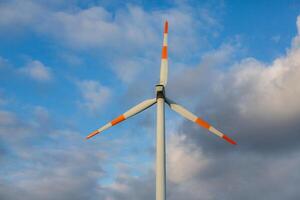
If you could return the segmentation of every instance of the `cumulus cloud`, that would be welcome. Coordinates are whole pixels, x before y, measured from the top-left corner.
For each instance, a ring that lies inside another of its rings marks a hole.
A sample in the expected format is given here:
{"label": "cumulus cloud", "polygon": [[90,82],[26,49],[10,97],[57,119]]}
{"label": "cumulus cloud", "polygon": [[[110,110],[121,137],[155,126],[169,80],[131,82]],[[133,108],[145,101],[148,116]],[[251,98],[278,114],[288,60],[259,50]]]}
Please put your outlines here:
{"label": "cumulus cloud", "polygon": [[[64,150],[52,150],[48,149],[42,153],[48,157],[48,161],[44,160],[42,161],[46,163],[37,164],[30,168],[23,169],[21,173],[15,173],[13,178],[16,180],[14,186],[17,194],[8,194],[13,196],[17,199],[19,199],[23,192],[32,199],[80,199],[84,198],[91,199],[96,199],[97,195],[97,190],[93,189],[97,184],[97,180],[103,176],[103,172],[100,165],[94,160],[99,160],[99,157],[88,155],[81,151],[71,152],[73,151],[68,152]],[[41,159],[42,154],[37,154],[32,157],[34,163]],[[89,190],[89,192],[83,193],[84,190]],[[64,160],[64,164],[60,165],[62,160]],[[50,165],[47,168],[46,165]]]}
{"label": "cumulus cloud", "polygon": [[79,104],[90,111],[97,111],[101,109],[107,104],[110,99],[111,95],[111,90],[107,87],[96,81],[92,80],[86,80],[82,81],[77,81],[77,85],[80,91],[82,98],[82,102]]}
{"label": "cumulus cloud", "polygon": [[[108,65],[117,75],[122,80],[126,82],[130,79],[139,79],[138,74],[149,65],[159,67],[160,50],[162,43],[162,35],[163,21],[168,18],[172,35],[170,38],[170,56],[177,60],[186,60],[193,57],[194,52],[199,52],[209,45],[208,38],[213,37],[211,32],[216,32],[220,29],[220,25],[214,17],[214,13],[204,6],[201,8],[191,6],[187,4],[175,4],[171,9],[147,11],[143,7],[128,4],[121,9],[117,9],[113,12],[100,5],[85,8],[73,7],[66,7],[69,9],[61,9],[67,6],[50,6],[46,3],[47,6],[37,1],[17,1],[10,2],[5,2],[1,7],[0,17],[2,21],[0,24],[0,30],[6,30],[17,27],[33,31],[41,35],[53,38],[66,47],[77,51],[93,49],[102,54],[102,59],[106,60]],[[120,65],[114,66],[121,62],[131,64],[133,56],[141,63],[137,65],[133,62],[133,66],[126,68]],[[199,31],[211,34],[197,34]],[[25,17],[24,15],[19,13],[25,13]]]}
{"label": "cumulus cloud", "polygon": [[14,0],[15,1],[2,1],[0,4],[0,30],[4,32],[8,31],[9,30],[10,32],[15,33],[14,31],[36,24],[41,18],[39,17],[43,16],[43,8],[38,4],[32,1],[25,1],[27,2]]}
{"label": "cumulus cloud", "polygon": [[[59,39],[63,39],[68,45],[78,47],[108,47],[116,49],[125,46],[127,52],[135,51],[136,54],[142,54],[149,53],[149,50],[157,43],[161,44],[162,26],[162,21],[168,19],[172,28],[174,49],[169,49],[177,55],[187,49],[199,48],[199,39],[205,39],[200,37],[191,37],[196,36],[196,32],[200,27],[205,25],[206,29],[212,27],[218,26],[217,22],[212,23],[213,19],[212,14],[206,10],[198,10],[200,15],[197,21],[192,17],[195,12],[190,6],[177,7],[163,11],[146,12],[143,8],[138,6],[128,5],[123,10],[118,10],[114,13],[110,12],[103,7],[99,6],[91,7],[87,9],[80,9],[69,12],[51,12],[50,16],[45,23],[41,24],[37,27],[38,31],[54,36]],[[148,51],[136,51],[145,48],[143,47],[148,46]],[[195,27],[192,29],[186,29],[186,27]],[[56,30],[60,29],[60,35]]]}
{"label": "cumulus cloud", "polygon": [[[53,129],[53,124],[51,125],[52,129],[48,129],[44,127],[44,119],[36,118],[34,124],[32,124],[32,118],[20,119],[17,113],[1,110],[0,113],[0,149],[1,155],[0,162],[1,164],[0,177],[0,198],[3,199],[58,199],[97,199],[101,191],[101,187],[97,181],[102,177],[106,175],[102,164],[105,159],[105,152],[93,144],[87,145],[78,132],[68,129]],[[33,111],[33,115],[50,117],[45,108],[38,106]],[[26,113],[28,117],[32,113]],[[43,146],[43,142],[48,143]]]}
{"label": "cumulus cloud", "polygon": [[[112,17],[111,14],[101,7],[93,7],[88,9],[77,12],[71,13],[61,12],[53,13],[47,24],[47,25],[39,27],[44,31],[49,32],[57,37],[62,37],[68,41],[70,45],[83,46],[97,46],[103,44],[108,44],[107,41],[114,41],[115,32],[118,29],[116,25],[110,23],[109,21]],[[58,27],[62,27],[61,32],[63,34],[59,34],[55,31]],[[52,27],[48,27],[49,24]]]}
{"label": "cumulus cloud", "polygon": [[170,138],[168,144],[167,162],[168,167],[167,172],[168,170],[168,179],[173,183],[182,183],[187,181],[192,178],[201,170],[206,167],[209,161],[203,154],[199,149],[192,145],[185,142],[186,136],[182,135],[173,134],[169,136]]}
{"label": "cumulus cloud", "polygon": [[274,118],[285,119],[293,118],[300,113],[298,98],[300,97],[300,88],[297,83],[300,76],[300,61],[299,57],[300,53],[300,49],[291,49],[286,56],[277,59],[270,65],[266,65],[254,59],[247,59],[240,62],[232,74],[232,89],[243,91],[243,94],[237,105],[242,115],[246,115],[251,118],[255,117],[264,118],[270,117]]}
{"label": "cumulus cloud", "polygon": [[[236,52],[238,48],[238,44],[223,44],[218,48],[205,53],[201,59],[200,64],[193,66],[188,67],[183,64],[179,64],[179,66],[175,66],[175,71],[170,74],[170,79],[168,84],[167,95],[170,95],[170,98],[175,98],[174,101],[182,99],[189,100],[189,102],[198,102],[200,98],[208,91],[206,88],[210,88],[212,83],[216,82],[217,75],[214,70],[215,68],[228,66],[232,63],[231,59],[233,59]],[[188,97],[194,97],[192,99]]]}
{"label": "cumulus cloud", "polygon": [[5,126],[13,124],[16,122],[16,118],[14,114],[8,111],[0,110],[0,124]]}
{"label": "cumulus cloud", "polygon": [[[149,67],[149,60],[137,59],[132,58],[131,60],[125,59],[120,59],[113,62],[113,66],[114,70],[119,78],[125,82],[128,83],[132,82],[139,72],[143,69]],[[139,66],[141,65],[142,62],[143,64],[143,66]]]}
{"label": "cumulus cloud", "polygon": [[19,73],[27,76],[33,79],[34,80],[43,82],[48,81],[50,81],[53,77],[52,73],[50,68],[46,66],[41,62],[37,60],[33,60],[33,61],[28,62],[25,66],[19,69],[18,70]]}
{"label": "cumulus cloud", "polygon": [[[174,8],[164,10],[146,11],[141,7],[128,4],[122,9],[117,9],[114,13],[109,11],[100,5],[82,9],[78,7],[70,7],[70,9],[63,10],[64,6],[50,6],[46,3],[43,4],[37,1],[20,1],[16,0],[9,2],[3,2],[1,6],[1,18],[0,25],[6,28],[18,26],[26,24],[30,28],[36,31],[49,34],[58,38],[72,46],[81,47],[87,46],[92,47],[99,46],[120,47],[129,42],[136,50],[136,47],[142,48],[146,45],[150,45],[160,39],[163,20],[168,19],[173,26],[174,42],[178,45],[174,45],[173,51],[183,52],[187,48],[193,48],[199,46],[194,43],[200,37],[194,37],[198,29],[207,29],[220,26],[213,16],[212,12],[204,7],[201,10],[196,7],[192,7],[187,4],[174,4]],[[197,20],[193,19],[195,15],[199,16]],[[194,27],[191,29],[186,29],[186,27]],[[182,47],[186,48],[181,50]]]}

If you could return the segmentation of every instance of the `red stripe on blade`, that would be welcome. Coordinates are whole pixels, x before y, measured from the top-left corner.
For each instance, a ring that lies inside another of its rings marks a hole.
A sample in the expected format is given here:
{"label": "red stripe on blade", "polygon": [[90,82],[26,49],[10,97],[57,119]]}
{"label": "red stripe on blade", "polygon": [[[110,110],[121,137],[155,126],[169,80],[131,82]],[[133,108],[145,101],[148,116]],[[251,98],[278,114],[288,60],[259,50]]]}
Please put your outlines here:
{"label": "red stripe on blade", "polygon": [[209,129],[210,125],[211,124],[209,124],[205,121],[200,118],[197,118],[195,121],[197,124],[207,129]]}
{"label": "red stripe on blade", "polygon": [[224,139],[228,142],[234,145],[238,144],[233,140],[224,134],[222,137]]}
{"label": "red stripe on blade", "polygon": [[164,29],[164,33],[168,33],[168,21],[166,21],[165,24]]}
{"label": "red stripe on blade", "polygon": [[167,46],[163,46],[162,51],[162,59],[167,59],[168,55],[167,54]]}
{"label": "red stripe on blade", "polygon": [[125,117],[122,115],[121,115],[115,119],[111,121],[111,125],[113,126],[117,124],[118,123],[119,123],[124,120],[125,120]]}
{"label": "red stripe on blade", "polygon": [[85,138],[88,139],[101,132],[98,130],[96,130],[94,131]]}

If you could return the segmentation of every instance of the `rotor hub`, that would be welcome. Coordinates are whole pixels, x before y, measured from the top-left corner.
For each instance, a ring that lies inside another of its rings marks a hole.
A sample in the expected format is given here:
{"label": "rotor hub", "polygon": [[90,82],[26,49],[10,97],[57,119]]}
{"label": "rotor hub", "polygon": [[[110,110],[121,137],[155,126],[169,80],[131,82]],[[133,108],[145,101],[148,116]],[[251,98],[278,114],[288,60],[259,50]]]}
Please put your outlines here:
{"label": "rotor hub", "polygon": [[163,85],[157,84],[159,85],[156,85],[155,89],[156,93],[156,97],[159,98],[165,98],[165,92],[164,85]]}

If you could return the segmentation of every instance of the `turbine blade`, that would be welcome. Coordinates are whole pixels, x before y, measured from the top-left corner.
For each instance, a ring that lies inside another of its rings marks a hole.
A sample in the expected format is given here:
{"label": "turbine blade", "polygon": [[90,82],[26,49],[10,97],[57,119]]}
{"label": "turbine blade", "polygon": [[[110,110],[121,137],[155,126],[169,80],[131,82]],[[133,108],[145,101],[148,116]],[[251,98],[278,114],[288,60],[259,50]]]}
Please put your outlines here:
{"label": "turbine blade", "polygon": [[168,21],[165,22],[164,31],[163,41],[162,54],[161,59],[160,76],[160,82],[159,84],[166,86],[167,82],[168,74],[168,53],[167,49],[168,29]]}
{"label": "turbine blade", "polygon": [[86,138],[87,139],[88,139],[111,127],[123,121],[128,118],[133,116],[146,109],[150,107],[151,106],[156,103],[156,98],[152,99],[150,99],[146,100],[135,106],[130,109],[126,112],[114,119],[105,125],[89,134]]}
{"label": "turbine blade", "polygon": [[218,130],[212,126],[207,122],[200,118],[195,115],[180,105],[172,101],[173,100],[166,99],[167,104],[169,105],[171,109],[178,113],[187,119],[193,122],[198,124],[200,126],[207,129],[211,132],[227,141],[228,142],[234,145],[238,144],[237,143],[226,135]]}

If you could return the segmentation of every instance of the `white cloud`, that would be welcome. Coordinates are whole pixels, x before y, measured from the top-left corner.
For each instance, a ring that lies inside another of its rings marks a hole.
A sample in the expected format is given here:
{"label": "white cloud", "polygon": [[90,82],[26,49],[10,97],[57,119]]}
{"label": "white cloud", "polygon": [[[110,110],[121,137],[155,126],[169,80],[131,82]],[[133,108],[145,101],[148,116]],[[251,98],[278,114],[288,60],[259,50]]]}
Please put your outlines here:
{"label": "white cloud", "polygon": [[[100,6],[91,7],[86,9],[80,9],[69,11],[50,12],[46,20],[36,25],[35,29],[39,32],[53,36],[69,46],[77,48],[89,48],[97,47],[114,49],[115,54],[125,49],[127,53],[143,55],[147,54],[150,55],[149,51],[154,51],[154,48],[161,48],[162,38],[163,21],[168,19],[170,26],[170,32],[172,35],[172,49],[170,49],[173,55],[189,56],[186,50],[197,50],[207,44],[204,37],[197,35],[198,30],[206,31],[219,26],[208,10],[196,10],[188,6],[176,7],[171,9],[148,12],[138,6],[129,5],[124,9],[111,12]],[[199,16],[197,20],[194,18],[194,14]],[[147,45],[147,51],[143,50]]]}
{"label": "white cloud", "polygon": [[[13,112],[0,110],[0,136],[1,142],[0,144],[1,160],[0,197],[6,199],[42,199],[97,199],[98,195],[99,185],[98,181],[106,174],[103,169],[103,165],[105,158],[105,151],[98,148],[99,143],[92,143],[88,144],[83,140],[83,136],[72,129],[52,129],[55,125],[51,123],[47,125],[52,127],[51,132],[43,125],[43,117],[50,117],[46,109],[37,105],[33,111],[34,117],[29,113],[23,113],[27,118],[23,120]],[[35,120],[36,125],[32,126],[31,120]],[[81,181],[74,181],[74,177]],[[43,144],[45,140],[48,144]],[[17,168],[11,168],[12,165]],[[106,146],[103,143],[102,147]],[[88,193],[82,191],[89,191]]]}
{"label": "white cloud", "polygon": [[111,90],[107,87],[104,86],[100,83],[96,81],[90,80],[85,80],[83,81],[79,81],[77,82],[77,86],[78,86],[83,100],[84,101],[80,102],[80,105],[86,108],[90,111],[96,111],[100,110],[107,104],[110,99],[111,95]]}
{"label": "white cloud", "polygon": [[155,63],[147,59],[139,58],[135,58],[133,57],[129,59],[127,58],[121,58],[117,60],[114,60],[113,63],[112,67],[118,77],[123,81],[127,83],[131,83],[130,82],[136,81],[136,78],[141,79],[141,77],[137,77],[141,71],[141,76],[146,77],[150,75],[145,72],[147,69],[151,69],[151,65],[152,67]]}
{"label": "white cloud", "polygon": [[203,169],[207,166],[209,162],[208,158],[204,156],[200,150],[196,147],[186,142],[186,137],[187,136],[183,135],[174,134],[169,136],[170,137],[168,145],[167,159],[167,163],[168,179],[173,183],[180,183],[185,182],[191,180]]}
{"label": "white cloud", "polygon": [[8,111],[0,110],[0,125],[3,126],[8,126],[16,123],[17,119],[15,115],[14,114],[14,113]]}
{"label": "white cloud", "polygon": [[33,110],[34,114],[36,117],[36,118],[43,119],[48,119],[49,117],[49,112],[45,107],[39,106],[35,106]]}
{"label": "white cloud", "polygon": [[300,49],[291,49],[285,56],[275,59],[271,65],[264,64],[254,59],[245,59],[236,65],[235,68],[228,77],[231,81],[230,86],[226,89],[240,91],[240,95],[237,107],[238,106],[242,114],[252,117],[260,117],[265,118],[269,116],[280,119],[287,118],[292,118],[296,115],[300,114],[299,97],[300,99],[300,86],[298,83],[300,79]]}
{"label": "white cloud", "polygon": [[[124,81],[131,79],[138,78],[139,73],[146,64],[157,65],[158,69],[162,42],[163,21],[168,18],[170,33],[170,56],[176,60],[185,60],[196,55],[194,52],[198,52],[208,45],[208,41],[207,37],[213,37],[211,33],[219,30],[220,26],[210,10],[203,8],[199,9],[191,6],[186,3],[174,4],[173,8],[149,11],[145,10],[141,6],[127,5],[122,9],[118,9],[114,11],[110,11],[99,5],[89,7],[84,9],[77,7],[68,7],[68,9],[54,8],[56,6],[44,6],[41,3],[33,1],[16,1],[6,3],[1,9],[0,15],[2,31],[17,27],[21,28],[25,27],[39,34],[48,36],[55,39],[67,47],[78,50],[89,50],[93,48],[101,51],[103,58],[108,61],[109,65],[120,78]],[[126,73],[120,73],[126,67],[121,67],[121,70],[113,66],[114,62],[110,61],[121,61],[126,63],[130,63],[133,56],[137,57],[140,61],[144,61],[137,67],[130,67]],[[203,34],[207,32],[211,34]]]}
{"label": "white cloud", "polygon": [[218,48],[205,53],[202,57],[200,63],[194,66],[187,67],[185,63],[180,63],[179,66],[172,66],[172,70],[169,75],[170,76],[168,84],[167,94],[175,101],[179,100],[183,98],[190,104],[194,104],[199,102],[199,98],[203,98],[202,95],[210,91],[213,84],[218,81],[218,77],[214,69],[219,67],[224,68],[233,63],[231,61],[236,53],[238,48],[236,44],[223,44]]}
{"label": "white cloud", "polygon": [[18,70],[18,72],[27,76],[37,81],[48,81],[52,79],[52,73],[50,68],[45,66],[43,63],[37,60],[33,60],[28,63],[23,67]]}
{"label": "white cloud", "polygon": [[16,32],[11,30],[17,30],[24,27],[29,27],[34,25],[44,18],[46,10],[45,10],[38,4],[32,1],[20,1],[14,0],[12,1],[2,2],[0,8],[0,30],[4,31],[8,31],[13,34]]}
{"label": "white cloud", "polygon": [[[41,24],[38,28],[41,31],[48,33],[66,41],[70,46],[83,47],[93,47],[105,44],[109,45],[114,42],[115,33],[118,29],[116,25],[110,22],[112,15],[105,10],[101,7],[93,7],[88,9],[76,12],[69,13],[65,12],[57,12],[51,13],[51,16],[45,24]],[[58,28],[61,31],[57,32]]]}
{"label": "white cloud", "polygon": [[220,78],[216,88],[216,93],[223,95],[225,90],[226,92],[225,96],[230,96],[235,98],[236,107],[243,116],[253,119],[288,120],[300,115],[300,87],[299,83],[300,77],[300,16],[297,19],[297,24],[298,34],[293,40],[291,47],[285,54],[275,59],[269,64],[264,63],[254,58],[246,58],[235,64],[228,73],[220,74],[221,80]]}

